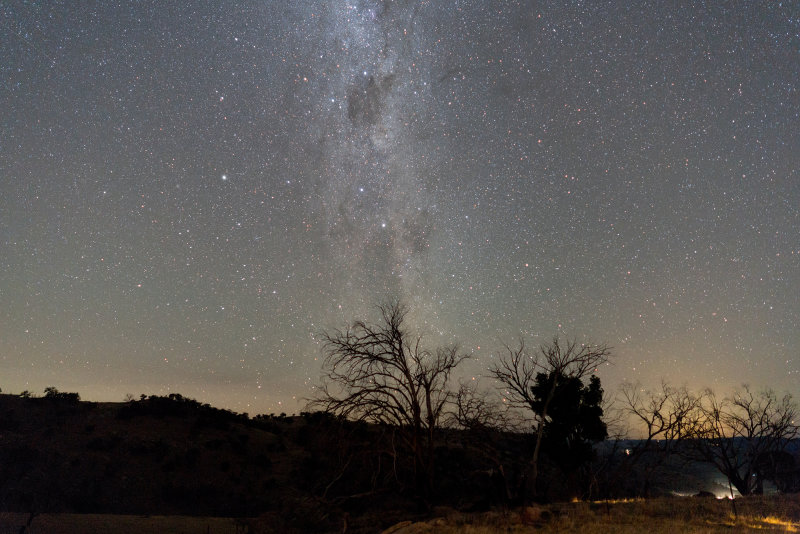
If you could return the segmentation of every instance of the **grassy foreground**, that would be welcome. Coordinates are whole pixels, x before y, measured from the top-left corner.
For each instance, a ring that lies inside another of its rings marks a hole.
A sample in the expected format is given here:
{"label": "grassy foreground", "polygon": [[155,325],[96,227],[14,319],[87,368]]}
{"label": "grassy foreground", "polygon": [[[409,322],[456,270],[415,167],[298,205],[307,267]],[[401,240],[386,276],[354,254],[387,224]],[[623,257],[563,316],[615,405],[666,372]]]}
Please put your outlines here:
{"label": "grassy foreground", "polygon": [[755,532],[800,532],[800,495],[783,495],[777,496],[740,498],[735,501],[737,513],[735,518],[730,500],[708,498],[666,498],[617,502],[576,502],[515,510],[504,513],[464,514],[455,512],[424,522],[399,524],[382,531],[386,534],[464,533],[469,534],[530,533],[633,534],[637,533],[658,534],[703,534]]}
{"label": "grassy foreground", "polygon": [[[737,514],[735,518],[730,500],[691,497],[609,502],[572,502],[504,511],[469,514],[447,509],[437,509],[434,518],[419,522],[406,521],[385,529],[353,524],[346,532],[396,534],[440,534],[559,533],[604,534],[609,533],[688,534],[800,532],[800,495],[775,495],[743,498],[735,500]],[[271,533],[282,531],[266,517],[246,519],[176,516],[148,516],[89,514],[42,514],[34,518],[27,532],[31,534],[71,534],[75,533],[114,534],[164,533],[185,534]],[[17,534],[28,519],[27,514],[0,513],[0,534]]]}

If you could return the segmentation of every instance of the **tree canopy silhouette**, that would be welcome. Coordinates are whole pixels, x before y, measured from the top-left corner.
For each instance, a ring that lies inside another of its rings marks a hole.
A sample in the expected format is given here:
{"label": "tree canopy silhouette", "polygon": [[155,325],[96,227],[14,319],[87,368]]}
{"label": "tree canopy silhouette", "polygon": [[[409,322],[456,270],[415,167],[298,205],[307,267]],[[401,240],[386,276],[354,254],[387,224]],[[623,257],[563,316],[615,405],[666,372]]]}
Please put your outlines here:
{"label": "tree canopy silhouette", "polygon": [[[529,464],[529,480],[521,491],[527,501],[537,493],[537,482],[539,471],[539,458],[545,436],[545,424],[552,419],[551,406],[561,383],[574,379],[581,380],[595,371],[597,367],[608,361],[611,353],[610,348],[605,345],[580,344],[576,341],[562,342],[558,337],[554,337],[551,343],[541,345],[535,353],[528,352],[522,339],[517,347],[506,346],[506,351],[498,357],[496,362],[489,370],[491,376],[500,382],[510,405],[531,411],[536,420],[536,438],[533,452]],[[541,373],[550,378],[545,386],[536,382]]]}
{"label": "tree canopy silhouette", "polygon": [[577,377],[558,377],[555,372],[538,374],[532,390],[534,397],[533,407],[541,418],[544,409],[544,405],[553,383],[556,383],[549,407],[549,416],[544,425],[543,447],[547,456],[566,472],[573,472],[585,465],[593,459],[593,444],[605,439],[608,435],[602,408],[603,393],[599,377],[592,375],[587,386]]}

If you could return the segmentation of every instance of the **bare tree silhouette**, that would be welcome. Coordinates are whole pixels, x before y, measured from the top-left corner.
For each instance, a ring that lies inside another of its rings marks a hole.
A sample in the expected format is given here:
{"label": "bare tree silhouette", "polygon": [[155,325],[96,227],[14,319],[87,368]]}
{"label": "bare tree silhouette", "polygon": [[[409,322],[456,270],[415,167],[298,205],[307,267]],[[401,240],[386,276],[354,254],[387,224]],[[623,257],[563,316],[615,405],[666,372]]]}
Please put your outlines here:
{"label": "bare tree silhouette", "polygon": [[789,441],[800,434],[797,405],[788,394],[778,398],[774,391],[768,389],[756,394],[746,385],[729,397],[720,400],[710,389],[706,391],[698,408],[698,416],[691,436],[693,448],[700,457],[715,466],[742,495],[749,495],[756,490],[758,482],[757,469],[759,464],[767,455],[784,451]]}
{"label": "bare tree silhouette", "polygon": [[323,379],[314,399],[309,403],[310,407],[350,419],[394,426],[401,430],[401,436],[412,457],[414,480],[423,497],[429,497],[434,481],[434,432],[442,419],[446,406],[454,395],[448,384],[453,369],[466,358],[455,346],[441,347],[432,352],[421,347],[421,337],[410,334],[405,322],[409,309],[398,300],[377,307],[380,320],[374,324],[359,320],[346,329],[323,333],[324,345]]}
{"label": "bare tree silhouette", "polygon": [[659,389],[646,391],[640,385],[627,383],[622,385],[619,398],[622,412],[628,416],[634,426],[633,434],[640,439],[629,445],[625,457],[625,463],[618,472],[619,477],[627,477],[634,465],[641,462],[646,456],[646,461],[642,471],[644,477],[642,495],[648,497],[650,493],[650,484],[652,476],[666,463],[673,454],[681,452],[680,446],[686,438],[692,435],[697,424],[698,410],[703,397],[692,394],[686,387],[674,387],[662,381]]}

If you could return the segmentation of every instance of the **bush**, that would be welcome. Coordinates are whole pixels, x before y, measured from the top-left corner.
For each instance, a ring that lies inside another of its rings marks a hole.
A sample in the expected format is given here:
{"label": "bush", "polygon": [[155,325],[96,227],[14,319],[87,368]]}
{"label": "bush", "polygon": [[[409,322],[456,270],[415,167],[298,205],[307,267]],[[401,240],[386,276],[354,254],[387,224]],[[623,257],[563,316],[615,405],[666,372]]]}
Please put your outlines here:
{"label": "bush", "polygon": [[76,392],[61,392],[56,388],[51,386],[44,389],[44,398],[59,401],[63,401],[72,403],[76,403],[80,401],[80,395]]}

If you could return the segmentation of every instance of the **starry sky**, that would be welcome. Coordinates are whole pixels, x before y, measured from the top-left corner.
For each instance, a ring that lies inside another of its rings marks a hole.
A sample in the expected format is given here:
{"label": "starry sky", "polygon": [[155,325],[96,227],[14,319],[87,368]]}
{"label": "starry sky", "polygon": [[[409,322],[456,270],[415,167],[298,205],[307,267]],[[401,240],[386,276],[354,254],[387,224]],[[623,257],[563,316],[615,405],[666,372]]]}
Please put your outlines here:
{"label": "starry sky", "polygon": [[607,391],[626,381],[710,386],[724,392],[743,382],[800,394],[800,8],[797,2],[448,1],[376,0],[199,2],[10,0],[0,4],[0,384],[4,392],[37,391],[52,385],[91,400],[121,401],[125,395],[178,393],[249,414],[300,410],[320,375],[320,332],[374,316],[374,305],[394,295],[410,304],[409,324],[429,347],[457,342],[473,358],[460,369],[463,379],[481,378],[502,346],[523,337],[531,347],[558,335],[612,345],[615,358],[599,372]]}

